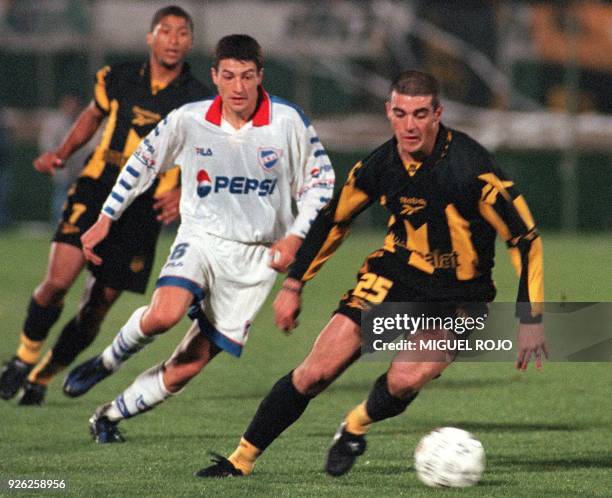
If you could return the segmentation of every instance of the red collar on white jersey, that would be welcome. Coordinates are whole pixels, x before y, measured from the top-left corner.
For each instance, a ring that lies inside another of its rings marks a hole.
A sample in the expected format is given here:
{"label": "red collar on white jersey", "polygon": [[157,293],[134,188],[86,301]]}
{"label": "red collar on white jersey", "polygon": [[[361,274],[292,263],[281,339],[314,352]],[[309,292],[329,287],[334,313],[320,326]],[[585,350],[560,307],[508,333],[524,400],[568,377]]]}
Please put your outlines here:
{"label": "red collar on white jersey", "polygon": [[[269,125],[270,123],[271,109],[271,102],[268,94],[261,86],[259,89],[259,97],[257,106],[252,119],[252,123],[254,127]],[[205,119],[211,123],[220,126],[222,118],[222,98],[217,94],[206,114]]]}

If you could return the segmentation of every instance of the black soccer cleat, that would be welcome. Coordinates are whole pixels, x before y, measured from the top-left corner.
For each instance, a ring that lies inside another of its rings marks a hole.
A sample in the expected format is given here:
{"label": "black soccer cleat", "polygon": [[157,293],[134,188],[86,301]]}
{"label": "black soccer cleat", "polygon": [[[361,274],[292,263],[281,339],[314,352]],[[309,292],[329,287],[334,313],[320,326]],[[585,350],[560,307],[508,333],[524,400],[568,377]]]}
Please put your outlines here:
{"label": "black soccer cleat", "polygon": [[26,380],[30,372],[35,365],[27,363],[15,356],[5,364],[0,374],[0,397],[6,400],[12,399],[15,396]]}
{"label": "black soccer cleat", "polygon": [[89,424],[90,432],[96,443],[102,444],[113,443],[121,443],[125,441],[118,427],[118,421],[111,421],[105,414],[112,403],[108,403],[97,408],[96,410],[89,420]]}
{"label": "black soccer cleat", "polygon": [[113,371],[106,368],[103,363],[101,356],[95,356],[71,370],[64,381],[63,390],[66,395],[70,397],[77,397],[82,395],[89,391],[94,386],[113,373]]}
{"label": "black soccer cleat", "polygon": [[242,471],[237,468],[226,458],[213,452],[211,461],[215,464],[205,468],[204,468],[195,473],[195,476],[203,478],[222,478],[243,476]]}
{"label": "black soccer cleat", "polygon": [[44,402],[47,389],[45,385],[28,382],[27,381],[23,388],[23,392],[18,402],[18,405],[25,406],[41,406]]}
{"label": "black soccer cleat", "polygon": [[345,422],[343,422],[336,433],[332,442],[333,443],[328,452],[325,468],[326,473],[332,476],[337,477],[345,474],[351,469],[357,457],[363,454],[366,449],[366,441],[364,435],[356,435],[349,432],[345,429]]}

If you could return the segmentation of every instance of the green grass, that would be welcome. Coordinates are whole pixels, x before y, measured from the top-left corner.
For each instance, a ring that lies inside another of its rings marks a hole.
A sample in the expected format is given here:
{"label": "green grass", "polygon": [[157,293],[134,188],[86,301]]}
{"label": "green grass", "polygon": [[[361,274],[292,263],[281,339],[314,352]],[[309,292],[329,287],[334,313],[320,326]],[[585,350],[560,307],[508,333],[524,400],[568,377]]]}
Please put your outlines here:
{"label": "green grass", "polygon": [[[322,474],[323,456],[343,413],[366,396],[374,379],[387,368],[385,363],[358,362],[327,391],[311,403],[303,418],[278,439],[261,459],[252,478],[204,482],[193,477],[193,472],[208,464],[207,450],[230,453],[271,384],[302,360],[320,329],[324,325],[342,293],[353,285],[354,276],[364,256],[382,241],[381,233],[357,232],[306,289],[300,329],[286,338],[273,327],[270,306],[266,304],[255,323],[249,343],[240,361],[222,354],[181,395],[148,414],[123,423],[126,445],[95,446],[88,435],[87,420],[96,406],[115,397],[140,371],[166,358],[185,332],[187,323],[171,331],[125,365],[122,370],[83,397],[73,400],[61,395],[59,378],[51,387],[44,408],[20,408],[12,402],[0,402],[0,477],[67,479],[67,490],[50,496],[369,496],[611,496],[611,461],[612,368],[609,363],[548,363],[542,372],[515,373],[510,363],[457,363],[429,386],[403,416],[377,424],[369,434],[369,449],[349,475],[335,480]],[[569,237],[550,235],[544,236],[547,299],[612,301],[610,236]],[[464,490],[431,490],[421,485],[411,467],[413,450],[419,438],[436,426],[461,426],[481,438],[487,453],[487,470],[479,486]],[[2,233],[0,244],[0,312],[3,334],[0,344],[0,359],[13,355],[29,295],[45,271],[49,239]],[[81,360],[103,349],[134,308],[144,303],[145,297],[126,294],[111,312],[99,338]],[[513,301],[517,282],[504,251],[500,247],[496,276],[498,300]],[[81,281],[70,295],[60,325],[72,315],[81,292]],[[166,255],[171,238],[163,238],[157,269]],[[2,483],[0,495],[13,496]]]}

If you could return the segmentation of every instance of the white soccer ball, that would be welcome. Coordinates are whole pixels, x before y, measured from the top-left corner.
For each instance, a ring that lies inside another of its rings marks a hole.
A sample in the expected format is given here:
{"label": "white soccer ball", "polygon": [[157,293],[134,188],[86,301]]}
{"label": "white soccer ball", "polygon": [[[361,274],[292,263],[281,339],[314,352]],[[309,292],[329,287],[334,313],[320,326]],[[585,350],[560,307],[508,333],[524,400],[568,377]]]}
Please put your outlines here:
{"label": "white soccer ball", "polygon": [[423,437],[417,446],[414,453],[415,465],[418,478],[426,485],[434,487],[466,487],[474,485],[480,480],[485,468],[485,452],[481,442],[468,432],[454,427],[446,427],[436,429]]}

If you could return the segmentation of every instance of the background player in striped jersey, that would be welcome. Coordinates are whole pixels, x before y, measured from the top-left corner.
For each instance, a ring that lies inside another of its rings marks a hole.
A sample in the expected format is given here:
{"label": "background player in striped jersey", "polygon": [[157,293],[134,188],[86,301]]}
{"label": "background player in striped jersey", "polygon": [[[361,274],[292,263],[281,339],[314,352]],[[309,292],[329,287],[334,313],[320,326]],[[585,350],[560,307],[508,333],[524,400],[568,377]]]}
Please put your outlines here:
{"label": "background player in striped jersey", "polygon": [[[308,119],[295,106],[270,95],[263,88],[263,56],[258,42],[247,35],[229,35],[218,42],[211,74],[219,94],[215,99],[184,106],[172,113],[149,134],[128,162],[104,205],[98,221],[82,238],[84,254],[97,265],[102,262],[95,249],[131,203],[146,189],[156,174],[178,163],[182,170],[181,225],[149,305],[137,309],[103,353],[75,368],[65,381],[65,391],[72,396],[81,395],[120,367],[127,358],[179,322],[188,311],[194,323],[169,360],[146,371],[112,402],[98,408],[89,422],[95,440],[102,443],[122,441],[117,425],[120,420],[147,411],[181,389],[222,350],[239,357],[246,341],[251,322],[270,291],[278,271],[286,271],[318,211],[332,196],[334,176],[328,157]],[[293,202],[297,205],[297,216],[293,212]]]}
{"label": "background player in striped jersey", "polygon": [[0,377],[0,398],[11,399],[25,382],[23,393],[18,403],[22,405],[38,405],[43,402],[47,386],[55,375],[72,362],[95,338],[106,315],[123,290],[144,293],[152,267],[156,243],[162,222],[169,223],[178,216],[178,203],[180,195],[178,169],[167,173],[154,181],[146,194],[128,210],[121,223],[115,226],[101,252],[107,256],[103,266],[91,266],[85,292],[77,313],[64,327],[52,350],[34,367],[39,360],[44,341],[62,311],[65,296],[87,263],[81,251],[80,237],[94,222],[121,169],[142,138],[170,111],[186,103],[202,99],[210,92],[191,75],[188,65],[184,61],[193,44],[193,22],[189,14],[180,7],[170,6],[159,10],[154,14],[146,40],[150,50],[147,62],[119,64],[103,68],[97,73],[93,100],[80,115],[58,149],[43,153],[33,164],[39,172],[52,175],[64,166],[66,160],[92,137],[105,120],[106,124],[100,143],[86,162],[79,178],[69,192],[63,215],[52,242],[46,276],[31,297],[18,349],[14,358],[6,364]]}
{"label": "background player in striped jersey", "polygon": [[[491,277],[496,231],[506,240],[520,279],[517,301],[519,319],[517,368],[525,369],[533,353],[539,368],[546,346],[542,322],[543,283],[541,242],[524,199],[482,146],[466,135],[441,124],[442,109],[437,81],[425,72],[405,71],[392,84],[386,111],[395,136],[354,167],[341,191],[319,214],[302,246],[274,303],[276,324],[285,331],[295,328],[303,283],[314,277],[345,236],[351,220],[377,200],[390,211],[387,236],[382,247],[368,257],[359,271],[357,285],[344,296],[331,320],[319,335],[306,359],[295,369],[277,382],[262,402],[234,453],[227,459],[217,456],[215,464],[198,472],[200,477],[222,477],[251,474],[257,458],[280,434],[300,417],[310,401],[346,370],[362,354],[361,313],[383,302],[414,302],[439,303],[442,310],[484,309],[496,294]],[[334,477],[346,473],[365,450],[365,435],[372,423],[398,415],[414,400],[423,386],[441,374],[454,360],[453,355],[431,353],[424,359],[421,351],[398,353],[386,373],[377,379],[367,399],[348,413],[335,437],[326,462],[326,471]],[[442,331],[421,331],[423,340],[439,338]]]}

